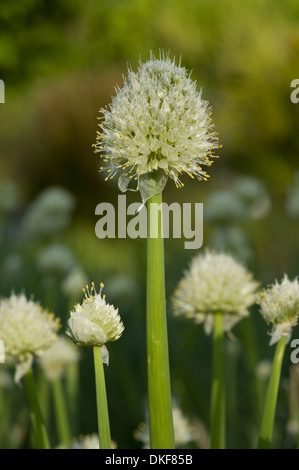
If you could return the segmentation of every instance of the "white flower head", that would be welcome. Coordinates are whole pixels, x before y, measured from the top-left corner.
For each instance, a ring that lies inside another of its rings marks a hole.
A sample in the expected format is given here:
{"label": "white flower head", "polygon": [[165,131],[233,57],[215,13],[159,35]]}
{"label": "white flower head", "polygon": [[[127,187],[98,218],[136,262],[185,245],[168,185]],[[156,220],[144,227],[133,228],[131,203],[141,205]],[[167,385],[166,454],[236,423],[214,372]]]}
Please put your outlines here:
{"label": "white flower head", "polygon": [[71,215],[75,205],[75,200],[72,194],[63,188],[54,186],[47,188],[39,194],[37,198],[30,204],[29,208],[24,217],[24,231],[26,235],[33,238],[37,238],[54,234],[59,233],[67,228],[71,221]]}
{"label": "white flower head", "polygon": [[68,322],[68,328],[67,333],[76,344],[84,346],[102,346],[111,341],[115,341],[120,338],[124,329],[123,324],[118,313],[118,309],[115,309],[113,305],[107,304],[105,299],[105,295],[102,297],[101,293],[104,286],[102,282],[99,294],[95,290],[94,282],[90,291],[87,285],[85,291],[85,297],[82,304],[76,304]]}
{"label": "white flower head", "polygon": [[254,281],[251,273],[231,256],[224,253],[215,253],[207,250],[204,254],[197,255],[192,261],[189,270],[185,272],[184,276],[179,283],[173,298],[174,313],[177,315],[184,315],[187,317],[192,318],[198,323],[204,322],[205,330],[208,333],[212,330],[215,313],[222,313],[224,321],[224,330],[230,330],[239,320],[248,315],[248,308],[256,301],[256,290],[259,284]]}
{"label": "white flower head", "polygon": [[45,248],[38,254],[37,263],[38,267],[42,273],[47,275],[60,276],[66,275],[74,267],[75,263],[75,259],[73,253],[65,246],[57,243],[53,243]]}
{"label": "white flower head", "polygon": [[117,89],[117,93],[108,109],[101,109],[104,118],[97,136],[96,151],[102,152],[103,159],[108,165],[101,170],[108,170],[108,180],[119,174],[118,184],[121,190],[126,191],[131,181],[135,179],[144,202],[165,187],[168,177],[174,180],[177,187],[184,186],[178,177],[183,173],[201,180],[206,180],[208,176],[201,166],[211,166],[213,159],[212,151],[218,147],[218,140],[213,128],[210,109],[207,102],[202,99],[202,92],[196,90],[196,82],[192,80],[188,71],[163,54],[157,59],[151,54],[150,60],[144,63],[140,62],[137,72],[128,69],[128,77],[124,81],[124,86]]}
{"label": "white flower head", "polygon": [[299,171],[298,169],[295,173],[293,181],[291,185],[287,187],[286,204],[285,202],[286,211],[289,216],[290,217],[294,219],[298,219],[299,215]]}
{"label": "white flower head", "polygon": [[60,328],[59,319],[55,318],[53,314],[46,311],[36,302],[32,300],[28,300],[24,294],[17,295],[13,294],[9,298],[5,298],[0,301],[0,338],[4,341],[6,354],[13,356],[17,361],[17,369],[15,378],[17,382],[27,371],[31,365],[34,356],[40,356],[46,350],[51,347],[57,338],[57,330]]}
{"label": "white flower head", "polygon": [[269,288],[262,291],[258,297],[257,302],[260,307],[260,311],[267,324],[271,324],[272,328],[270,345],[275,343],[283,336],[290,338],[292,329],[297,323],[299,312],[299,285],[297,277],[292,281],[289,280],[287,275],[285,274],[281,282],[276,281]]}
{"label": "white flower head", "polygon": [[85,285],[88,281],[87,275],[82,268],[78,267],[74,267],[69,273],[62,281],[62,289],[65,295],[72,299],[77,300],[77,298],[81,297],[82,293],[82,285]]}
{"label": "white flower head", "polygon": [[39,358],[39,362],[41,367],[44,371],[49,380],[53,380],[62,376],[69,365],[73,364],[78,362],[79,358],[79,354],[78,350],[74,344],[68,339],[62,336],[60,336],[46,352]]}

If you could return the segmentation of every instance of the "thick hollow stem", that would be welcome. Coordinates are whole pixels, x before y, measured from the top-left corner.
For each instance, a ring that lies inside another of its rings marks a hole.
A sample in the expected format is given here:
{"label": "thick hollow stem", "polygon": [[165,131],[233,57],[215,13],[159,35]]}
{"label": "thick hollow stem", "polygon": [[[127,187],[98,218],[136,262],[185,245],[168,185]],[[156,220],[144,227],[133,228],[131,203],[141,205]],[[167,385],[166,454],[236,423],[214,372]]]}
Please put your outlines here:
{"label": "thick hollow stem", "polygon": [[174,438],[171,397],[167,327],[165,289],[164,258],[164,245],[162,231],[162,212],[158,210],[158,205],[162,204],[162,194],[160,193],[151,198],[148,203],[147,266],[147,356],[148,380],[149,421],[151,448],[156,449],[174,449]]}
{"label": "thick hollow stem", "polygon": [[286,343],[286,336],[282,336],[277,344],[274,359],[270,378],[267,390],[260,432],[258,447],[260,449],[268,449],[271,444],[275,415],[277,400],[281,371],[282,364]]}
{"label": "thick hollow stem", "polygon": [[33,426],[37,448],[44,449],[50,449],[49,439],[47,433],[43,417],[41,411],[36,390],[32,369],[29,369],[24,377],[25,383],[30,409],[32,425]]}
{"label": "thick hollow stem", "polygon": [[57,378],[52,382],[53,389],[54,403],[56,418],[57,427],[59,440],[61,444],[65,444],[69,443],[71,439],[71,435],[66,404],[64,392],[62,385],[61,378]]}
{"label": "thick hollow stem", "polygon": [[215,313],[214,318],[213,345],[213,376],[212,391],[211,414],[211,449],[225,449],[225,399],[223,379],[223,318],[221,313]]}
{"label": "thick hollow stem", "polygon": [[111,441],[108,408],[106,390],[104,371],[101,352],[101,347],[93,347],[94,361],[95,372],[96,392],[97,412],[98,424],[98,429],[100,449],[111,449]]}

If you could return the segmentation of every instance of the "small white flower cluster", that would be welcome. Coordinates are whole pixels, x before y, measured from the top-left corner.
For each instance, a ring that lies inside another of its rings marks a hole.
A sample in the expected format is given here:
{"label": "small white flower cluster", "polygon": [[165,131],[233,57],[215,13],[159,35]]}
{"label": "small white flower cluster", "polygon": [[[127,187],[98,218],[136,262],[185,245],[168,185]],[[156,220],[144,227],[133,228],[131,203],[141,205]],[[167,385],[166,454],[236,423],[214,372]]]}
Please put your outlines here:
{"label": "small white flower cluster", "polygon": [[299,170],[297,170],[294,176],[293,181],[289,187],[287,188],[286,207],[286,211],[289,217],[293,219],[298,219],[299,215]]}
{"label": "small white flower cluster", "polygon": [[55,318],[53,314],[46,311],[37,303],[31,300],[27,300],[26,296],[23,294],[18,295],[12,294],[9,298],[5,298],[0,301],[0,339],[4,341],[6,354],[13,356],[17,361],[16,381],[18,381],[31,366],[34,356],[39,356],[46,350],[51,347],[57,338],[57,330],[60,328],[59,319]]}
{"label": "small white flower cluster", "polygon": [[75,266],[69,273],[62,281],[62,289],[63,293],[71,299],[77,301],[80,296],[81,298],[82,292],[82,285],[86,285],[88,281],[87,275],[81,267]]}
{"label": "small white flower cluster", "polygon": [[100,292],[96,294],[94,283],[92,283],[91,292],[86,285],[85,298],[82,304],[76,304],[68,322],[68,329],[67,333],[76,344],[86,346],[101,346],[110,341],[115,341],[120,338],[124,329],[123,324],[118,313],[118,309],[115,309],[113,305],[107,304],[105,300],[105,296],[101,296],[102,289],[104,285],[102,283]]}
{"label": "small white flower cluster", "polygon": [[79,358],[79,354],[78,350],[74,344],[69,340],[64,337],[60,336],[53,344],[49,349],[45,351],[43,355],[39,358],[39,362],[41,367],[45,373],[49,380],[54,380],[62,376],[69,365],[73,364],[78,362]]}
{"label": "small white flower cluster", "polygon": [[299,312],[299,283],[297,277],[291,282],[285,274],[284,277],[280,283],[276,282],[269,288],[262,291],[257,300],[260,307],[260,311],[265,320],[268,324],[272,324],[272,328],[270,345],[275,343],[283,336],[288,336],[289,338],[292,329],[297,323]]}
{"label": "small white flower cluster", "polygon": [[49,245],[40,252],[37,259],[37,264],[40,271],[47,275],[60,276],[66,275],[74,267],[75,263],[75,259],[73,254],[66,246],[56,243]]}
{"label": "small white flower cluster", "polygon": [[196,90],[196,83],[190,79],[190,75],[184,67],[178,66],[169,58],[162,55],[159,60],[152,56],[150,60],[145,63],[141,63],[136,73],[130,70],[122,88],[118,90],[109,109],[101,109],[104,119],[100,126],[102,131],[98,133],[96,149],[103,153],[104,161],[109,163],[106,169],[109,173],[108,179],[121,172],[120,188],[126,190],[132,177],[138,181],[138,188],[142,182],[142,175],[160,170],[167,176],[163,181],[165,186],[168,176],[175,181],[176,186],[183,186],[178,176],[184,172],[191,177],[205,180],[208,176],[201,165],[211,166],[212,151],[218,147],[218,141],[215,132],[211,132],[213,125],[210,117],[211,111],[208,107],[207,101],[202,100],[201,93]]}
{"label": "small white flower cluster", "polygon": [[71,219],[71,214],[75,206],[75,199],[68,191],[60,187],[49,187],[44,190],[31,204],[25,215],[24,222],[24,231],[27,236],[35,238],[55,234],[64,230],[69,226]]}
{"label": "small white flower cluster", "polygon": [[193,319],[198,323],[204,322],[205,330],[208,334],[213,327],[214,317],[214,313],[222,313],[224,321],[224,329],[229,330],[243,317],[248,316],[248,308],[255,302],[258,283],[254,281],[251,273],[246,270],[244,266],[237,262],[234,258],[227,254],[223,253],[215,253],[207,250],[204,255],[200,254],[193,259],[190,268],[179,283],[173,298],[174,312],[177,315],[184,315]]}

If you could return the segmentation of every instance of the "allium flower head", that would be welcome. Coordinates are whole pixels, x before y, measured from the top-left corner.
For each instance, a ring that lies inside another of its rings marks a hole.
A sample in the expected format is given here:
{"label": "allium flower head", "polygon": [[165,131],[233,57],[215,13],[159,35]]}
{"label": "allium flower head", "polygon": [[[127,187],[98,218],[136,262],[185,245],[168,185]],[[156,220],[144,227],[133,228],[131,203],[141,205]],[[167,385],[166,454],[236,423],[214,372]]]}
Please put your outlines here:
{"label": "allium flower head", "polygon": [[37,258],[37,263],[38,267],[44,274],[52,276],[62,276],[68,274],[75,264],[75,259],[73,253],[66,246],[56,243],[55,243],[48,246],[42,250],[39,254]]}
{"label": "allium flower head", "polygon": [[260,307],[260,311],[267,324],[272,324],[272,328],[270,345],[276,343],[283,335],[290,337],[292,327],[296,325],[297,323],[299,312],[299,285],[297,277],[291,282],[285,274],[282,280],[279,284],[277,281],[268,288],[263,290],[258,297],[257,302]]}
{"label": "allium flower head", "polygon": [[113,305],[107,304],[105,298],[105,294],[102,298],[101,292],[104,285],[101,284],[100,292],[96,294],[94,283],[92,283],[91,292],[87,285],[85,290],[85,297],[82,304],[77,304],[71,313],[71,317],[68,321],[68,329],[67,333],[76,344],[86,346],[101,346],[110,341],[115,341],[120,338],[124,329],[123,324],[118,313],[118,309],[115,309]]}
{"label": "allium flower head", "polygon": [[31,204],[24,218],[24,231],[26,235],[35,238],[56,234],[66,229],[69,225],[71,221],[71,214],[75,206],[75,199],[68,191],[63,188],[57,187],[49,187],[42,192]]}
{"label": "allium flower head", "polygon": [[271,201],[268,193],[262,181],[250,176],[239,177],[235,183],[232,188],[233,193],[238,197],[239,197],[245,207],[245,216],[250,218],[257,219],[261,218],[267,215],[271,207]]}
{"label": "allium flower head", "polygon": [[13,356],[18,362],[16,374],[16,381],[21,378],[31,365],[34,356],[40,356],[46,350],[51,347],[57,338],[57,331],[60,326],[59,321],[53,314],[46,311],[37,303],[31,300],[28,300],[24,294],[17,295],[13,294],[8,298],[0,300],[0,338],[4,341],[6,354]]}
{"label": "allium flower head", "polygon": [[69,273],[62,282],[62,289],[65,295],[73,299],[76,299],[82,296],[82,285],[84,285],[88,282],[87,275],[81,267],[75,266]]}
{"label": "allium flower head", "polygon": [[106,179],[119,175],[119,186],[122,191],[127,190],[131,179],[136,180],[144,203],[150,197],[163,189],[169,176],[178,187],[182,186],[179,176],[184,173],[205,181],[209,175],[201,168],[212,164],[212,151],[218,147],[218,141],[210,118],[211,112],[207,102],[202,99],[201,93],[196,90],[196,82],[192,81],[186,69],[162,54],[159,60],[152,55],[149,61],[140,64],[136,73],[129,69],[123,88],[118,88],[109,109],[101,109],[104,118],[97,138],[96,149],[102,153],[109,175]]}
{"label": "allium flower head", "polygon": [[68,339],[64,337],[60,336],[53,344],[39,359],[40,366],[41,366],[49,380],[53,380],[63,375],[67,367],[72,364],[78,362],[79,358],[79,354],[78,350],[74,344]]}
{"label": "allium flower head", "polygon": [[208,251],[203,254],[199,254],[193,259],[189,270],[185,272],[184,276],[179,283],[173,298],[174,312],[177,315],[184,315],[193,319],[198,323],[204,322],[205,329],[208,334],[212,330],[215,313],[222,313],[224,320],[224,329],[229,330],[243,317],[248,316],[248,308],[255,302],[258,283],[254,281],[251,273],[231,256],[224,253],[216,253]]}

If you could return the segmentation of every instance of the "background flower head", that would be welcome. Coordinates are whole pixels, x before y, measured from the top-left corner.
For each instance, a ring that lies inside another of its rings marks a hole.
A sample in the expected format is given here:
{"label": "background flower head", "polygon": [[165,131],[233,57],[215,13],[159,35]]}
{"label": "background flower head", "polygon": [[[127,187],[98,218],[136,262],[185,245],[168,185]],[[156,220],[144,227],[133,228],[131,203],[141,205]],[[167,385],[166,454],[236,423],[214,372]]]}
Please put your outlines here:
{"label": "background flower head", "polygon": [[190,267],[185,273],[178,286],[173,298],[174,311],[176,315],[184,315],[193,319],[198,323],[204,322],[206,332],[210,332],[213,325],[213,318],[215,313],[222,313],[224,318],[224,327],[227,331],[243,317],[248,315],[248,308],[255,302],[258,283],[254,281],[251,273],[231,256],[224,253],[215,253],[207,250],[204,254],[197,255],[192,261]]}
{"label": "background flower head", "polygon": [[39,362],[41,367],[49,379],[53,380],[63,375],[67,367],[72,364],[78,362],[79,358],[79,354],[78,350],[72,342],[68,339],[62,336],[60,336],[46,352],[39,358]]}
{"label": "background flower head", "polygon": [[184,173],[204,181],[208,176],[202,167],[212,165],[212,151],[218,147],[218,140],[213,130],[213,124],[210,118],[211,112],[207,102],[202,99],[202,93],[197,91],[196,82],[192,81],[186,69],[162,54],[159,60],[152,55],[149,61],[140,64],[136,74],[130,68],[123,87],[118,89],[109,109],[101,109],[105,121],[100,124],[101,130],[97,136],[96,150],[102,152],[108,173],[107,179],[119,174],[119,186],[122,191],[127,190],[131,180],[135,179],[144,201],[150,197],[149,190],[160,192],[164,187],[169,176],[178,187],[182,185],[179,176]]}
{"label": "background flower head", "polygon": [[4,341],[6,354],[13,356],[17,361],[18,364],[16,376],[16,380],[20,379],[22,375],[26,372],[31,365],[34,356],[40,356],[46,350],[51,347],[57,338],[57,330],[60,328],[59,319],[55,318],[53,314],[46,311],[36,302],[32,300],[28,300],[24,294],[17,295],[13,293],[9,298],[5,298],[0,301],[0,338]]}
{"label": "background flower head", "polygon": [[270,344],[271,345],[277,342],[281,336],[290,336],[292,328],[297,323],[299,312],[299,283],[297,277],[292,281],[289,280],[287,275],[285,274],[281,282],[276,281],[269,288],[262,291],[258,297],[257,302],[259,304],[261,313],[267,323],[272,325],[271,339]]}

